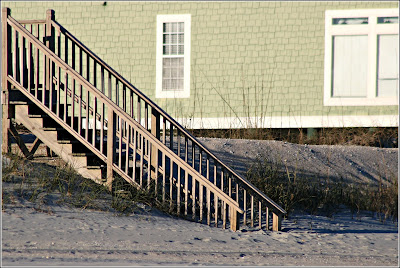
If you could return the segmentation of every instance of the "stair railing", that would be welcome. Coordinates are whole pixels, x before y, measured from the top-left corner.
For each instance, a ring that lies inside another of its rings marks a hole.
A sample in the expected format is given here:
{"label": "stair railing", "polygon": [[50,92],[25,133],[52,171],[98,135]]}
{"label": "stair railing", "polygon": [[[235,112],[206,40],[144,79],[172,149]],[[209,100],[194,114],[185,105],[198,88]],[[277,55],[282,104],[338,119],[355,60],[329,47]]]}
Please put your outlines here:
{"label": "stair railing", "polygon": [[[239,226],[238,221],[238,214],[244,213],[237,202],[228,196],[179,157],[171,152],[169,148],[148,132],[144,127],[134,120],[112,101],[67,64],[12,17],[8,15],[3,21],[10,30],[3,34],[3,47],[7,50],[5,61],[14,68],[6,68],[7,89],[13,86],[20,91],[79,141],[93,152],[101,160],[107,163],[107,184],[111,185],[114,172],[138,188],[154,186],[156,191],[162,193],[164,197],[169,195],[171,209],[176,209],[178,214],[182,212],[187,217],[191,214],[193,219],[203,221],[203,215],[207,216],[207,223],[210,224],[210,217],[214,214],[216,226],[221,220],[224,228],[228,221],[231,229],[237,230]],[[107,130],[101,122],[100,129],[96,129],[97,120],[95,115],[100,115],[100,122],[107,120]],[[89,122],[93,122],[92,129],[89,133]],[[102,146],[104,138],[108,140],[106,146]],[[78,95],[78,103],[76,106],[74,97]],[[82,100],[86,100],[86,106],[82,106]],[[155,162],[155,168],[148,163]],[[158,154],[152,154],[152,150],[156,150]],[[92,107],[92,115],[88,107]],[[41,89],[36,85],[42,84]],[[158,185],[159,180],[163,185]],[[218,204],[214,207],[210,204]],[[139,172],[137,167],[139,161]]]}
{"label": "stair railing", "polygon": [[[281,218],[286,212],[278,205],[248,181],[223,163],[184,128],[151,100],[138,90],[58,23],[54,20],[54,11],[49,10],[47,14],[46,27],[47,33],[51,33],[43,39],[52,50],[77,73],[85,78],[90,85],[103,93],[133,119],[159,141],[170,149],[179,158],[227,195],[235,200],[244,211],[242,220],[244,224],[254,225],[255,219],[258,215],[258,226],[261,228],[265,218],[265,227],[269,229],[269,213],[273,214],[273,230],[281,230]],[[93,122],[89,127],[89,120],[86,120],[85,134],[89,132],[89,128],[93,129],[92,133],[96,132],[96,126],[100,128],[100,139],[104,138],[103,132],[107,125],[107,107],[94,106],[89,106],[88,117],[94,117]],[[75,102],[79,102],[78,107],[91,101],[90,91],[86,97],[82,89],[82,82],[77,88],[74,81],[72,88],[68,83],[57,83],[61,81],[62,75],[56,75],[53,82],[63,88],[63,84],[67,86],[65,100],[74,95],[74,101],[68,101],[73,107]],[[118,118],[116,132],[116,139],[124,141],[132,137],[125,123]],[[152,146],[148,151],[152,151],[152,157],[149,161],[153,169],[159,169],[156,160],[160,151]],[[119,164],[129,161],[129,159],[121,160],[122,154],[120,153],[118,159]],[[44,85],[50,85],[49,79],[45,78]],[[64,105],[64,113],[66,113],[67,105]],[[104,150],[100,142],[100,151]],[[82,115],[77,121],[81,123]],[[125,142],[119,142],[120,147]],[[145,150],[142,159],[146,157]],[[52,70],[56,70],[53,63]],[[123,147],[118,151],[122,152]],[[215,203],[214,208],[219,204]]]}

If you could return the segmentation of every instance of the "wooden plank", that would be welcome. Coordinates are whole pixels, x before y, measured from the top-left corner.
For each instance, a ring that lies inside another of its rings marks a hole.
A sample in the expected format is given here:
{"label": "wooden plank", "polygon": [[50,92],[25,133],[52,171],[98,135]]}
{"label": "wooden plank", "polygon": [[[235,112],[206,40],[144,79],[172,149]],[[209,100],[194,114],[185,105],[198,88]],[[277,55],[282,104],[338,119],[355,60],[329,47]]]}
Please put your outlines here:
{"label": "wooden plank", "polygon": [[7,22],[7,18],[11,15],[11,11],[8,7],[3,7],[1,21],[2,19],[2,101],[2,152],[5,153],[11,152],[11,144],[10,139],[8,134],[8,130],[11,124],[9,113],[9,93],[7,77],[10,72],[11,68],[10,64],[11,58],[11,28]]}
{"label": "wooden plank", "polygon": [[185,216],[187,216],[188,212],[188,173],[185,169]]}
{"label": "wooden plank", "polygon": [[138,95],[137,102],[137,122],[141,125],[142,125],[141,118],[141,100],[139,96]]}
{"label": "wooden plank", "polygon": [[246,215],[247,217],[246,213],[247,215],[247,194],[246,189],[244,189],[243,198],[243,211],[244,209],[243,218],[243,223],[246,227],[247,223],[247,220]]}
{"label": "wooden plank", "polygon": [[225,229],[226,229],[226,221],[227,217],[226,212],[226,203],[225,201],[221,201],[222,203],[222,217],[223,223],[222,228]]}
{"label": "wooden plank", "polygon": [[166,164],[166,158],[167,158],[166,154],[162,153],[162,175],[163,179],[162,192],[162,201],[165,202],[165,197],[166,179],[165,175],[166,177],[166,170],[165,172]]}
{"label": "wooden plank", "polygon": [[152,168],[150,162],[151,164],[153,160],[152,155],[152,145],[148,143],[150,142],[147,140],[146,139],[147,148],[146,152],[148,159],[148,163],[147,182],[147,189],[150,190],[151,176],[151,172]]}
{"label": "wooden plank", "polygon": [[179,129],[177,132],[177,153],[178,157],[181,157],[181,137]]}
{"label": "wooden plank", "polygon": [[195,220],[196,218],[196,181],[192,175],[192,219]]}
{"label": "wooden plank", "polygon": [[110,191],[112,190],[113,172],[114,151],[115,137],[116,131],[114,119],[114,112],[111,107],[108,107],[108,119],[107,140],[107,186]]}
{"label": "wooden plank", "polygon": [[122,168],[122,136],[123,132],[122,130],[124,122],[123,121],[121,118],[117,117],[118,126],[119,130],[119,135],[118,152],[119,150],[118,157],[118,166],[121,170]]}
{"label": "wooden plank", "polygon": [[258,210],[259,214],[258,212],[259,216],[258,214],[259,218],[259,228],[262,229],[262,204],[260,200],[259,202],[259,212]]}
{"label": "wooden plank", "polygon": [[[78,108],[78,132],[81,136],[82,132],[82,111],[83,107],[82,103],[83,93],[83,87],[80,83],[79,88],[80,93],[79,91]],[[105,117],[105,112],[104,115]]]}
{"label": "wooden plank", "polygon": [[173,162],[171,158],[170,160],[170,187],[169,185],[170,189],[169,189],[170,191],[170,210],[173,211]]}
{"label": "wooden plank", "polygon": [[88,90],[86,90],[86,108],[85,106],[86,112],[86,124],[85,135],[85,139],[89,141],[89,128],[90,114],[89,110],[90,104],[90,91]]}
{"label": "wooden plank", "polygon": [[251,227],[254,227],[254,197],[255,196],[251,195],[251,199],[250,203],[251,201],[250,207],[251,205],[250,209],[251,207],[250,216],[250,221]]}
{"label": "wooden plank", "polygon": [[[61,76],[62,78],[61,71],[61,67],[58,67],[58,77],[57,90],[56,109],[56,113],[57,117],[60,117],[60,102],[61,98],[60,94]],[[37,84],[36,87],[35,91],[37,92]]]}
{"label": "wooden plank", "polygon": [[133,162],[133,172],[132,177],[134,182],[136,182],[136,165],[137,153],[138,143],[137,141],[139,136],[138,131],[134,130],[133,129],[134,133],[134,137],[133,135],[134,140],[133,153],[133,158],[132,156]]}
{"label": "wooden plank", "polygon": [[239,228],[239,217],[238,212],[234,209],[235,208],[230,206],[230,226],[232,231],[237,231]]}
{"label": "wooden plank", "polygon": [[131,126],[126,122],[127,127],[126,136],[127,141],[126,144],[125,162],[125,173],[128,174],[129,161],[129,157],[131,134]]}
{"label": "wooden plank", "polygon": [[143,187],[143,173],[144,153],[144,147],[143,142],[144,144],[143,135],[140,134],[140,165],[139,181],[140,186]]}
{"label": "wooden plank", "polygon": [[218,197],[215,193],[214,195],[214,213],[215,227],[218,227]]}
{"label": "wooden plank", "polygon": [[275,231],[281,231],[281,224],[282,220],[282,216],[280,213],[279,215],[275,213],[273,213],[273,223],[272,230]]}
{"label": "wooden plank", "polygon": [[[93,119],[92,117],[93,122],[92,139],[92,143],[93,147],[96,147],[96,136],[97,130],[96,123],[97,105],[97,97],[95,96],[93,96]],[[74,114],[73,115],[74,117]]]}
{"label": "wooden plank", "polygon": [[206,188],[206,194],[207,210],[207,225],[211,226],[211,198],[210,189],[208,188]]}
{"label": "wooden plank", "polygon": [[200,206],[199,210],[200,215],[199,220],[201,223],[203,220],[203,187],[204,187],[199,180],[199,198]]}
{"label": "wooden plank", "polygon": [[[74,125],[75,109],[75,101],[72,101],[71,104],[71,126],[74,130]],[[75,79],[72,79],[72,96],[75,96],[76,92],[75,94],[76,88],[76,83]]]}
{"label": "wooden plank", "polygon": [[178,164],[177,169],[178,167],[177,184],[177,214],[179,217],[180,213],[181,197],[181,168]]}
{"label": "wooden plank", "polygon": [[266,229],[268,232],[269,228],[269,209],[267,205],[266,210]]}
{"label": "wooden plank", "polygon": [[[64,120],[65,123],[67,120],[67,105],[68,101],[67,100],[68,96],[67,92],[68,82],[68,75],[66,71],[64,74],[65,77],[64,90]],[[44,88],[43,87],[42,91],[45,92]]]}
{"label": "wooden plank", "polygon": [[19,134],[15,128],[13,124],[10,124],[10,125],[9,129],[8,129],[10,133],[14,138],[21,151],[24,155],[26,158],[31,159],[33,158],[31,154],[27,148],[24,141],[23,140],[19,135]]}

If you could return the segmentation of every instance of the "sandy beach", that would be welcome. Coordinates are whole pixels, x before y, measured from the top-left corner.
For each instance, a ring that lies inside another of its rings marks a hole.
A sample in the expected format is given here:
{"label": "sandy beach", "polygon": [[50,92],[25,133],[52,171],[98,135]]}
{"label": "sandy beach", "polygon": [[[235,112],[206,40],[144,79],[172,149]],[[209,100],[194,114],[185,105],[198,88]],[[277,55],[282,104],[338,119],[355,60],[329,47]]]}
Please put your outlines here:
{"label": "sandy beach", "polygon": [[[41,206],[22,198],[17,198],[2,207],[2,267],[13,266],[207,266],[223,265],[228,266],[398,266],[398,222],[387,221],[382,223],[375,213],[364,211],[354,215],[344,206],[330,217],[306,214],[300,211],[293,212],[289,218],[283,221],[281,232],[258,230],[243,225],[238,232],[208,226],[167,215],[143,205],[132,214],[122,216],[114,211],[100,211],[77,208],[56,202],[58,195],[49,195],[46,204]],[[15,191],[16,184],[2,182],[3,191]],[[240,150],[232,145],[233,156],[229,159],[234,160]],[[388,149],[387,155],[391,155],[398,149]],[[393,158],[397,161],[397,152]]]}

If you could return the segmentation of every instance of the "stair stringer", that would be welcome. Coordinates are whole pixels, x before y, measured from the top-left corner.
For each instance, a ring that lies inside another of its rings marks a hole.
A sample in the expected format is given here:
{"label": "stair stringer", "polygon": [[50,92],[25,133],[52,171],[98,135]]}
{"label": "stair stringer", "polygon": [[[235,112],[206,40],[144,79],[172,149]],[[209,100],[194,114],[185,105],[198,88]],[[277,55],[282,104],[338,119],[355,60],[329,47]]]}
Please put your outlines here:
{"label": "stair stringer", "polygon": [[28,105],[15,105],[15,122],[23,125],[29,130],[44,143],[54,152],[59,156],[72,167],[80,174],[84,177],[91,179],[97,183],[102,183],[101,170],[91,169],[86,168],[87,164],[87,157],[76,157],[72,155],[72,144],[62,144],[58,143],[57,138],[57,131],[48,131],[42,130],[43,126],[43,118],[33,118],[29,117],[28,111],[29,107]]}

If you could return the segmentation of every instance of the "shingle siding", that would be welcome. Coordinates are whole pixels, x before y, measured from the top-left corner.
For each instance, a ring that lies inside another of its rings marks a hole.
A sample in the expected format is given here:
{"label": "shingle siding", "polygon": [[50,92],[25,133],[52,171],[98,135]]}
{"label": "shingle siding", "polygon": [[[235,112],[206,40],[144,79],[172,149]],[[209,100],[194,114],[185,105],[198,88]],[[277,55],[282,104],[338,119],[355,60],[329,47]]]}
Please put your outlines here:
{"label": "shingle siding", "polygon": [[[170,2],[108,2],[105,7],[102,2],[2,2],[2,6],[11,7],[11,15],[16,18],[43,19],[47,9],[54,9],[57,21],[65,27],[101,58],[174,117],[193,118],[281,116],[354,115],[392,115],[398,113],[398,106],[383,106],[329,107],[323,106],[324,79],[324,15],[326,9],[398,8],[398,2],[186,2],[182,3]],[[192,19],[191,38],[191,90],[189,99],[155,99],[156,64],[156,18],[157,14],[191,14]]]}

